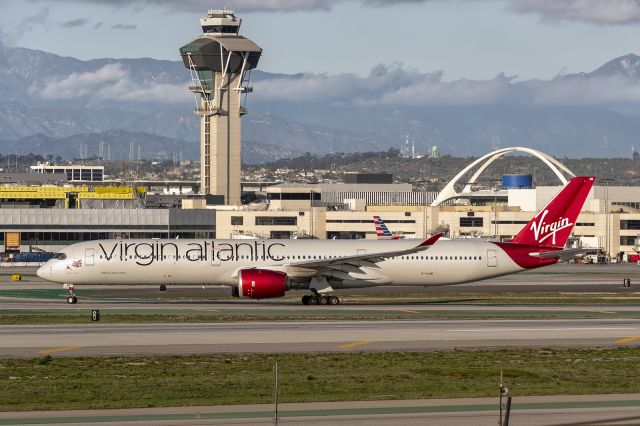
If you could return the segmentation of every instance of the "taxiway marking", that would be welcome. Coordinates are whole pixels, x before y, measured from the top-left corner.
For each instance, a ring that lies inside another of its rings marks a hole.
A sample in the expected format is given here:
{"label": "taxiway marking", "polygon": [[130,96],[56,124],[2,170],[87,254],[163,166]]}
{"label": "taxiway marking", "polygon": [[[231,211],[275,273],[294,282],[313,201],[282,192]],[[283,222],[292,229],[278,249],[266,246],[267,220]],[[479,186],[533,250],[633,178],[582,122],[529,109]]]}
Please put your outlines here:
{"label": "taxiway marking", "polygon": [[345,349],[349,349],[357,347],[366,345],[372,342],[368,340],[363,340],[361,341],[357,341],[340,345],[337,347]]}
{"label": "taxiway marking", "polygon": [[64,346],[66,347],[61,347],[44,350],[38,351],[38,353],[43,354],[48,354],[60,352],[73,350],[81,348],[81,346]]}
{"label": "taxiway marking", "polygon": [[640,339],[640,336],[631,336],[629,337],[617,340],[616,343],[619,344],[624,344],[632,342],[636,340]]}
{"label": "taxiway marking", "polygon": [[637,327],[586,327],[582,328],[578,327],[560,327],[556,328],[507,328],[485,329],[450,329],[446,331],[451,332],[476,332],[480,331],[485,332],[494,332],[517,331],[572,331],[595,330],[637,330]]}

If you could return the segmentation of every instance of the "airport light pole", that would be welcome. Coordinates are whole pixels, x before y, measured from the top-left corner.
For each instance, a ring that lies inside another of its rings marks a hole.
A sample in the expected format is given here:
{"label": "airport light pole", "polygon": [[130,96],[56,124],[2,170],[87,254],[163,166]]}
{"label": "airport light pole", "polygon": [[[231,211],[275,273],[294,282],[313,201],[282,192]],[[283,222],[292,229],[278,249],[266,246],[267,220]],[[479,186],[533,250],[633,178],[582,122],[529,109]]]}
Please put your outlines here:
{"label": "airport light pole", "polygon": [[494,184],[493,189],[492,187],[494,194],[494,231],[495,237],[498,241],[499,239],[498,225],[497,202],[497,197],[500,187],[501,180],[499,179],[493,179],[492,181]]}
{"label": "airport light pole", "polygon": [[608,195],[608,191],[609,185],[615,180],[611,178],[602,178],[602,182],[604,186],[605,206],[605,246],[606,258],[610,260],[610,212]]}

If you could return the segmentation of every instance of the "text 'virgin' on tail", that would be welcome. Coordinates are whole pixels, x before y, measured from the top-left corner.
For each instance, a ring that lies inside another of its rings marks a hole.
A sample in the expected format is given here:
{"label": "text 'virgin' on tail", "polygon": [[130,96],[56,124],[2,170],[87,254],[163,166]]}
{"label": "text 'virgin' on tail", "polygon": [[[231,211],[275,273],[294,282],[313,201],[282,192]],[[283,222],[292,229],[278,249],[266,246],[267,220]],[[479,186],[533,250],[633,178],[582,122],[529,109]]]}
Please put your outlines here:
{"label": "text 'virgin' on tail", "polygon": [[569,181],[565,187],[517,234],[511,242],[521,244],[540,245],[558,247],[564,247],[575,224],[576,220],[595,181],[595,177],[575,177]]}

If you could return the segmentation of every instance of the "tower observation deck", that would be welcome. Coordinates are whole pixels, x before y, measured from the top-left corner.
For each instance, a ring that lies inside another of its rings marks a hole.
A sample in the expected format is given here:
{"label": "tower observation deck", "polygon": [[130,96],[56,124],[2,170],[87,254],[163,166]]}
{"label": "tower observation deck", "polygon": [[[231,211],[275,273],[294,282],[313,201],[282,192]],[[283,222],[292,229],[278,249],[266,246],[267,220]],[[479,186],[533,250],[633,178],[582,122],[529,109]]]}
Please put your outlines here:
{"label": "tower observation deck", "polygon": [[237,18],[232,10],[209,10],[207,16],[200,20],[203,33],[179,50],[186,68],[190,69],[192,81],[188,89],[196,95],[195,113],[200,116],[201,166],[201,193],[206,194],[223,195],[225,204],[240,204],[241,188],[240,184],[241,162],[241,116],[247,113],[245,106],[246,94],[251,92],[252,88],[249,84],[251,70],[257,67],[262,51],[254,42],[239,34],[241,19]]}

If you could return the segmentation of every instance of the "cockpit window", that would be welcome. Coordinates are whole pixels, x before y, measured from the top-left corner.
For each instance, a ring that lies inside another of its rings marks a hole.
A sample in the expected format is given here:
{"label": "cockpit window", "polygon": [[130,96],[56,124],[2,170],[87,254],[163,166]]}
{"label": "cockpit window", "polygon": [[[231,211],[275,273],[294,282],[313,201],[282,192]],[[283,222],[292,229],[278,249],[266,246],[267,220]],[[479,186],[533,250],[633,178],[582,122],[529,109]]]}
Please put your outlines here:
{"label": "cockpit window", "polygon": [[54,254],[53,258],[59,260],[65,260],[67,256],[63,253],[57,253],[55,254]]}

